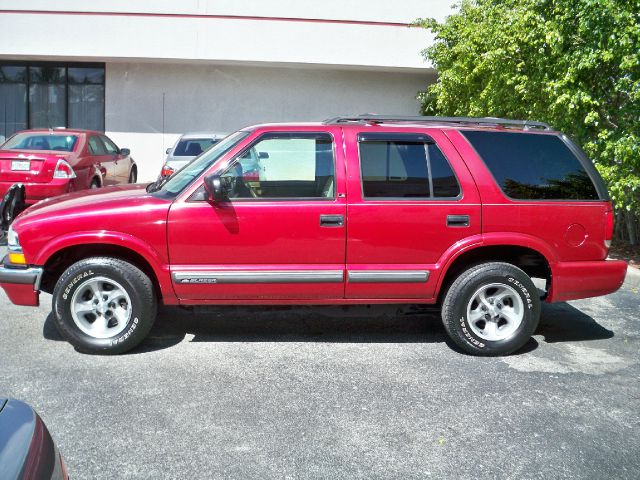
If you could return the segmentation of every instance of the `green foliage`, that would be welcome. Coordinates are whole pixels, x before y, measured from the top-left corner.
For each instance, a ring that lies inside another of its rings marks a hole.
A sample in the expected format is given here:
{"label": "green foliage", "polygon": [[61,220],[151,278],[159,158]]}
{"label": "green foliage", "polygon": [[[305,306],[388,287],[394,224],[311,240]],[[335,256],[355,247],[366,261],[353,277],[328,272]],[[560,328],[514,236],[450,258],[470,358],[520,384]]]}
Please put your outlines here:
{"label": "green foliage", "polygon": [[417,22],[435,34],[435,43],[422,53],[438,70],[438,81],[419,94],[424,115],[497,116],[545,121],[574,138],[594,161],[606,182],[617,207],[640,215],[640,0],[462,0],[456,13],[439,23],[432,19],[422,19]]}

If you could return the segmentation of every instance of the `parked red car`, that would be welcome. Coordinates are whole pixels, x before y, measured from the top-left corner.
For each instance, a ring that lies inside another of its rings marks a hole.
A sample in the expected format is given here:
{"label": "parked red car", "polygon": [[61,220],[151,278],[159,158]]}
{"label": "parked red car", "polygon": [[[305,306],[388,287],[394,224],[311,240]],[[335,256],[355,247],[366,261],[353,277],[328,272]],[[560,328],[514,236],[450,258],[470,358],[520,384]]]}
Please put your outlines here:
{"label": "parked red car", "polygon": [[[299,304],[420,303],[441,305],[444,325],[453,340],[466,351],[478,355],[503,355],[524,346],[538,325],[541,301],[554,302],[608,294],[623,285],[627,263],[607,259],[614,221],[612,206],[600,176],[581,150],[566,137],[542,123],[497,119],[359,116],[334,118],[321,123],[260,125],[234,132],[171,177],[147,186],[115,187],[102,192],[76,193],[41,202],[20,215],[9,231],[9,252],[0,271],[0,284],[16,305],[38,305],[39,291],[52,292],[55,323],[63,336],[81,352],[118,353],[131,349],[144,339],[154,322],[157,305],[236,304]],[[259,177],[245,182],[242,160],[250,150],[259,151]]]}
{"label": "parked red car", "polygon": [[25,184],[26,204],[31,205],[40,200],[79,190],[128,183],[135,183],[137,179],[137,168],[127,148],[119,148],[107,136],[100,132],[74,129],[43,129],[20,131],[10,137],[0,148],[0,199],[13,184],[20,183]]}

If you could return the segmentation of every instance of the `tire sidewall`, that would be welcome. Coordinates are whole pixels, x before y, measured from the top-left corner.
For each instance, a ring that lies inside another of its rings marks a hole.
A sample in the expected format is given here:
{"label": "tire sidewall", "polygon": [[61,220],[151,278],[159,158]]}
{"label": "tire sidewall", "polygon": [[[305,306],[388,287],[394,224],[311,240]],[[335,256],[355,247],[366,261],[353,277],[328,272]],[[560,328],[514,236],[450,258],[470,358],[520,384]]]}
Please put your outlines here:
{"label": "tire sidewall", "polygon": [[[58,328],[71,343],[82,350],[98,351],[117,350],[127,350],[126,345],[131,344],[136,344],[140,341],[139,336],[145,337],[146,333],[140,327],[145,313],[146,307],[133,282],[126,276],[116,271],[114,267],[96,262],[95,264],[72,267],[61,277],[59,286],[56,290],[53,300],[54,304],[54,317]],[[83,283],[95,277],[105,277],[113,280],[121,285],[126,290],[131,302],[132,313],[126,328],[116,336],[103,339],[93,337],[83,332],[74,322],[71,313],[71,302],[74,294]]]}
{"label": "tire sidewall", "polygon": [[[536,289],[531,280],[523,273],[509,272],[499,273],[494,271],[487,275],[482,275],[467,282],[459,291],[459,300],[453,305],[452,312],[455,324],[454,329],[458,336],[475,351],[482,352],[489,354],[496,353],[508,353],[517,349],[524,345],[533,334],[538,324],[540,305]],[[511,287],[520,296],[524,306],[524,313],[522,321],[518,328],[509,338],[496,341],[490,341],[482,338],[475,334],[471,328],[467,316],[467,308],[472,296],[483,286],[496,283]]]}

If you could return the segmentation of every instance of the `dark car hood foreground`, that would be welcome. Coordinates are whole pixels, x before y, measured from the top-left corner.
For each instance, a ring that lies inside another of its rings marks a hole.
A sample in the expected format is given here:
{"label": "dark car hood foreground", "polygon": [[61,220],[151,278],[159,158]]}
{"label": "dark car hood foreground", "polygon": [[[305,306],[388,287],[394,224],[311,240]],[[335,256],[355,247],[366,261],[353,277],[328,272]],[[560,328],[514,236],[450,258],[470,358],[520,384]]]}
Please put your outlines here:
{"label": "dark car hood foreground", "polygon": [[44,423],[34,410],[25,403],[15,400],[0,399],[0,472],[2,480],[33,479],[59,479],[64,478],[63,470],[57,449]]}

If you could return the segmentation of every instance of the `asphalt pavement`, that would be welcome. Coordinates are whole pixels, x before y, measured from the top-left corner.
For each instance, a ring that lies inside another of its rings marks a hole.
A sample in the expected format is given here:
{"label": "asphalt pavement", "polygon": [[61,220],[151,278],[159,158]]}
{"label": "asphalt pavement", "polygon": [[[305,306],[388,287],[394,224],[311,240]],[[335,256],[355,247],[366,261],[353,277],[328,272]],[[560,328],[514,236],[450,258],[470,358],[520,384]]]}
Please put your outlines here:
{"label": "asphalt pavement", "polygon": [[15,307],[0,290],[0,394],[27,401],[41,414],[64,455],[72,479],[361,478],[449,478],[454,479],[505,478],[638,478],[640,467],[640,297],[637,285],[630,283],[608,297],[544,306],[539,331],[521,352],[504,358],[478,358],[465,355],[448,342],[438,314],[416,307],[378,306],[297,308],[281,307],[225,307],[200,310],[163,309],[149,339],[132,353],[115,357],[81,355],[59,337],[50,317],[50,295],[41,295],[41,308]]}

